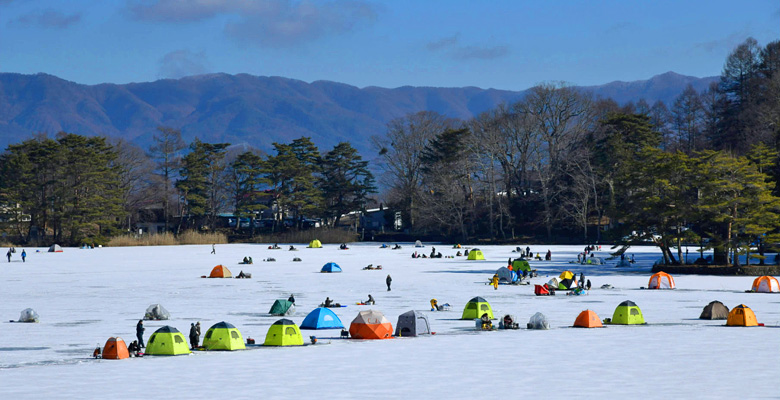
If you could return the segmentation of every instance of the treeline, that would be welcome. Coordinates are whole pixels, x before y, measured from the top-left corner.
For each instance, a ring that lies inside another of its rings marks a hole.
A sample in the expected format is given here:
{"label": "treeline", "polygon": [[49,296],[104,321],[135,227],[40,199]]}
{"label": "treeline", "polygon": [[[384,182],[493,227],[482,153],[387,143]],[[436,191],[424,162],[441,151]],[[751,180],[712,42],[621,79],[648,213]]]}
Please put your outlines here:
{"label": "treeline", "polygon": [[737,262],[733,255],[748,252],[751,243],[763,251],[780,224],[778,217],[777,178],[780,174],[778,155],[780,140],[780,41],[761,47],[750,38],[728,55],[720,81],[701,93],[688,86],[670,106],[660,101],[651,105],[643,100],[621,106],[611,100],[595,99],[565,84],[545,84],[532,88],[523,100],[490,110],[469,121],[455,121],[427,111],[390,122],[387,135],[373,138],[382,160],[383,178],[390,206],[401,210],[412,231],[441,233],[463,242],[477,238],[510,239],[520,236],[539,236],[550,240],[577,235],[584,241],[600,240],[605,227],[612,240],[651,240],[663,249],[668,264],[682,261],[682,243],[699,243],[715,249],[716,263]]}
{"label": "treeline", "polygon": [[[322,156],[309,138],[304,137],[287,144],[274,143],[275,154],[266,155],[256,150],[241,152],[231,151],[228,143],[207,143],[195,139],[188,147],[177,130],[161,126],[154,138],[154,145],[146,151],[123,141],[61,133],[52,139],[42,135],[7,148],[0,158],[0,217],[7,239],[19,243],[105,244],[110,237],[133,230],[138,218],[146,212],[152,220],[164,218],[166,231],[213,230],[217,227],[218,213],[229,212],[250,221],[249,234],[254,235],[255,220],[262,210],[271,207],[273,211],[273,231],[300,228],[305,218],[318,217],[333,225],[338,224],[340,216],[351,211],[364,209],[370,201],[368,196],[376,191],[373,176],[362,158],[349,143],[340,143]],[[242,226],[237,220],[236,230]]]}

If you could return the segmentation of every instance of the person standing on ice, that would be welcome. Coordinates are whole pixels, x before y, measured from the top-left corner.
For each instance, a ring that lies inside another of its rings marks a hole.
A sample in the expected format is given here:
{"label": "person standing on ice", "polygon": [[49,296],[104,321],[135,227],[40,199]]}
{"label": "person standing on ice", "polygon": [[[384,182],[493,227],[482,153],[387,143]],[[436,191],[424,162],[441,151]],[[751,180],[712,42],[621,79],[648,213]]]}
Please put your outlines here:
{"label": "person standing on ice", "polygon": [[12,253],[10,249],[9,249],[6,256],[7,256],[8,261],[10,264],[11,260],[11,255]]}
{"label": "person standing on ice", "polygon": [[494,290],[497,290],[499,283],[499,279],[498,274],[494,274],[494,275],[491,281],[491,285],[495,286],[494,287]]}
{"label": "person standing on ice", "polygon": [[387,291],[391,291],[391,285],[392,279],[389,273],[386,278]]}
{"label": "person standing on ice", "polygon": [[189,337],[192,349],[196,349],[198,345],[198,339],[196,331],[195,323],[191,323],[191,327],[189,333]]}
{"label": "person standing on ice", "polygon": [[212,249],[211,254],[215,254],[215,244],[212,244]]}
{"label": "person standing on ice", "polygon": [[22,254],[21,252],[21,257],[23,261],[24,262],[25,262],[26,256],[26,250],[23,249]]}
{"label": "person standing on ice", "polygon": [[146,347],[143,340],[143,334],[145,330],[142,320],[139,320],[136,326],[136,334],[138,342],[139,348],[144,348]]}

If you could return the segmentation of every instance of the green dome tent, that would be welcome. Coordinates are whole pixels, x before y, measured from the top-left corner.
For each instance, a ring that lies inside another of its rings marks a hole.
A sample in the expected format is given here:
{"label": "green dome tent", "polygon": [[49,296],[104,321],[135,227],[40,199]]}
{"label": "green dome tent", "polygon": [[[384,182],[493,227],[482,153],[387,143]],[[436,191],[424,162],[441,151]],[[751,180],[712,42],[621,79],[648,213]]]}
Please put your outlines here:
{"label": "green dome tent", "polygon": [[222,321],[210,327],[207,331],[203,341],[203,347],[209,350],[225,350],[229,351],[238,350],[244,350],[245,348],[242,336],[239,330],[232,324]]}
{"label": "green dome tent", "polygon": [[610,322],[612,324],[628,325],[637,324],[645,324],[645,320],[639,307],[634,302],[627,300],[619,304],[615,310],[612,318]]}
{"label": "green dome tent", "polygon": [[269,312],[269,313],[273,315],[284,316],[292,315],[295,311],[293,303],[287,300],[281,299],[277,299],[273,304]]}
{"label": "green dome tent", "polygon": [[480,318],[485,313],[487,313],[490,319],[494,319],[492,309],[490,305],[484,298],[480,297],[474,297],[468,302],[464,308],[461,320],[468,320]]}
{"label": "green dome tent", "polygon": [[486,260],[482,251],[478,249],[470,250],[467,260]]}
{"label": "green dome tent", "polygon": [[175,328],[170,326],[163,326],[153,333],[149,339],[146,348],[145,355],[179,355],[190,354],[191,352],[183,334]]}

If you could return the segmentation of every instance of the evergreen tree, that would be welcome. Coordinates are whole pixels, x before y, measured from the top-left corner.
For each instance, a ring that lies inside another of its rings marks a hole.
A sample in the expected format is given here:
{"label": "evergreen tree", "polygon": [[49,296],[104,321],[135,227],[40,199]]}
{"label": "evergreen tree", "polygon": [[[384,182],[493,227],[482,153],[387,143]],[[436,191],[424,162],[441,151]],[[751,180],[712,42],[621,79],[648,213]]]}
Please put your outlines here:
{"label": "evergreen tree", "polygon": [[205,219],[212,230],[215,228],[217,212],[224,205],[225,195],[223,182],[224,160],[225,150],[230,144],[222,143],[214,144],[201,142],[198,138],[190,146],[190,152],[182,158],[182,167],[179,172],[181,178],[176,183],[176,187],[181,191],[184,201],[188,216],[193,216],[196,220]]}
{"label": "evergreen tree", "polygon": [[322,158],[322,163],[320,185],[324,198],[326,215],[333,220],[333,225],[338,226],[341,216],[352,211],[364,210],[367,200],[367,196],[371,193],[376,193],[373,174],[368,170],[368,162],[363,160],[356,150],[347,141],[338,144]]}
{"label": "evergreen tree", "polygon": [[240,218],[250,218],[250,223],[252,234],[254,236],[255,218],[257,213],[267,207],[259,203],[262,186],[269,182],[265,177],[267,170],[266,163],[263,158],[252,152],[246,152],[239,155],[231,165],[232,177],[232,181],[234,188],[234,207],[235,213],[239,220],[236,225],[237,230],[240,226]]}

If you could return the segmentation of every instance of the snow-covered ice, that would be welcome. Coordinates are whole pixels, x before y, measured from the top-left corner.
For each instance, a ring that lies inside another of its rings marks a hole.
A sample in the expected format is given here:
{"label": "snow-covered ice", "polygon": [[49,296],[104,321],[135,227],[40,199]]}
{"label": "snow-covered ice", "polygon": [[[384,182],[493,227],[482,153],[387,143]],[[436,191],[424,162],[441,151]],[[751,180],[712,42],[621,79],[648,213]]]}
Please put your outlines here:
{"label": "snow-covered ice", "polygon": [[[584,246],[531,246],[533,252],[552,250],[553,262],[532,261],[540,276],[531,283],[543,283],[564,270],[584,273],[594,286],[588,295],[535,297],[532,286],[499,286],[498,291],[485,284],[497,268],[505,265],[515,246],[480,246],[488,260],[443,259],[410,259],[413,251],[430,252],[431,243],[421,250],[406,242],[401,250],[380,249],[377,244],[359,243],[341,252],[336,244],[313,250],[296,243],[300,251],[269,250],[265,244],[217,245],[214,256],[210,246],[179,246],[82,249],[66,248],[62,254],[27,248],[28,260],[23,264],[16,253],[12,262],[0,264],[0,320],[0,398],[149,398],[167,396],[201,398],[228,395],[233,398],[482,398],[510,396],[640,398],[780,398],[775,382],[780,373],[780,295],[745,293],[754,277],[675,276],[677,290],[639,290],[648,283],[652,261],[660,256],[656,248],[635,246],[628,251],[639,261],[632,268],[614,268],[614,264],[590,266],[569,263]],[[187,335],[190,322],[201,321],[203,332],[216,322],[228,321],[261,344],[270,325],[280,318],[266,314],[275,298],[296,297],[296,314],[290,318],[298,323],[327,296],[349,307],[334,309],[347,327],[361,309],[380,309],[395,326],[399,314],[412,309],[423,310],[430,318],[434,336],[370,341],[340,340],[338,331],[303,331],[304,339],[316,334],[319,345],[290,348],[262,348],[236,352],[197,352],[189,356],[141,358],[117,361],[89,359],[93,349],[111,336],[122,336],[128,343],[135,338],[135,325],[150,304],[160,303],[172,313],[171,321],[146,321],[145,340],[160,326],[172,325]],[[507,313],[516,315],[522,327],[537,310],[548,316],[552,330],[476,332],[473,321],[459,321],[465,303],[476,295],[489,300],[497,318]],[[624,300],[632,300],[641,308],[648,325],[582,329],[570,328],[580,310],[593,309],[603,320]],[[697,320],[703,306],[718,299],[731,308],[744,302],[766,327],[740,328],[723,326],[726,322]],[[241,270],[252,273],[253,279],[200,279],[219,263],[228,266],[236,276]],[[40,324],[8,323],[28,306],[39,312]],[[320,274],[320,267],[333,260],[344,269],[340,274]],[[430,298],[453,305],[450,312],[430,312]],[[432,245],[445,256],[457,253],[450,245]],[[376,306],[354,305],[371,293],[376,300]],[[254,265],[237,265],[244,256],[253,256]],[[383,270],[362,270],[367,264],[382,265]],[[385,277],[392,275],[392,291],[386,291]],[[599,289],[607,282],[615,289]],[[606,247],[597,256],[608,256]],[[272,256],[277,262],[262,262]]]}

